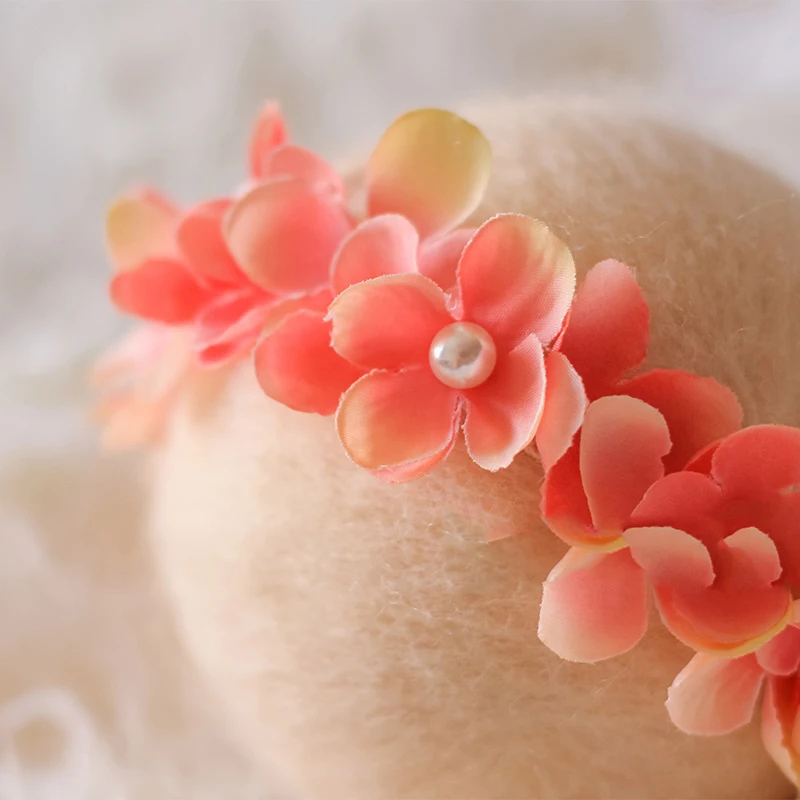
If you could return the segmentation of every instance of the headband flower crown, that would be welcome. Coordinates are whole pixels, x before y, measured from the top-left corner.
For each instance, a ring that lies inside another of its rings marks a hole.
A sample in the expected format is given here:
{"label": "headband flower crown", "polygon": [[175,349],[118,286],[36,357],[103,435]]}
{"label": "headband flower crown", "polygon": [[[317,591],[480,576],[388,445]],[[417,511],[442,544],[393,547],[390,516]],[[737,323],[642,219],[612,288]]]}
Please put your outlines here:
{"label": "headband flower crown", "polygon": [[647,355],[649,309],[630,267],[611,259],[595,265],[578,288],[571,253],[542,222],[512,212],[496,215],[477,228],[459,227],[478,206],[490,176],[491,148],[478,129],[452,113],[426,109],[405,114],[386,131],[366,164],[366,212],[354,215],[338,172],[311,151],[290,143],[278,105],[264,107],[251,138],[248,183],[237,193],[182,210],[149,188],[119,199],[109,210],[106,235],[113,268],[109,292],[116,307],[147,322],[99,361],[93,378],[100,397],[94,409],[108,446],[121,447],[156,442],[165,430],[171,405],[198,371],[251,357],[264,394],[297,411],[333,416],[341,443],[352,461],[388,482],[412,481],[437,467],[461,435],[476,465],[492,471],[507,467],[521,452],[536,452],[546,472],[541,491],[541,517],[571,549],[545,580],[538,633],[545,645],[566,660],[594,663],[631,650],[646,633],[649,594],[653,595],[663,624],[696,653],[669,689],[666,706],[673,723],[690,734],[725,734],[750,722],[763,684],[762,738],[770,754],[795,785],[800,783],[800,607],[800,444],[800,430],[776,424],[742,428],[742,408],[732,392],[714,380],[677,370],[636,371]]}

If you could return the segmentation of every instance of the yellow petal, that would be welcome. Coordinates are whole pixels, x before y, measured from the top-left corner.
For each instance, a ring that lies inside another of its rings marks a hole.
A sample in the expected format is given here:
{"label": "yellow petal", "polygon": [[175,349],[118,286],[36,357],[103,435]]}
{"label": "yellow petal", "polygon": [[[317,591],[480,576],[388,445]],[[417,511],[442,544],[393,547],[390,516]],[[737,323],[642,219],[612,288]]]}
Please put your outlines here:
{"label": "yellow petal", "polygon": [[423,109],[408,113],[396,120],[384,134],[371,156],[367,166],[368,212],[370,216],[388,213],[401,213],[413,222],[423,239],[445,232],[461,223],[479,204],[488,182],[491,165],[491,150],[488,142],[477,128],[456,114],[438,109]]}
{"label": "yellow petal", "polygon": [[124,271],[133,268],[145,260],[152,258],[160,258],[176,255],[175,232],[180,213],[165,200],[156,194],[150,192],[119,198],[109,209],[106,221],[106,242],[115,271]]}

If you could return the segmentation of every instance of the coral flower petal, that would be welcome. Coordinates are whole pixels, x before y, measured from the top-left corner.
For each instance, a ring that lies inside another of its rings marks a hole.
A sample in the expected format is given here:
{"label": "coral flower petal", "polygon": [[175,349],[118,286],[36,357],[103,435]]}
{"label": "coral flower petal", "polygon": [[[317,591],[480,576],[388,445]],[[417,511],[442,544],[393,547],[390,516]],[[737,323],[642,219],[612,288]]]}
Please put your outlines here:
{"label": "coral flower petal", "polygon": [[732,435],[720,444],[712,459],[712,474],[730,497],[757,497],[766,492],[789,492],[800,491],[800,429],[777,425],[761,425],[745,429]]}
{"label": "coral flower petal", "polygon": [[768,531],[778,550],[783,568],[783,581],[789,585],[796,587],[800,586],[800,535],[800,491],[791,490],[785,493],[774,496],[766,503],[747,503],[748,508],[760,508],[764,513],[764,519],[759,521],[759,526],[763,531]]}
{"label": "coral flower petal", "polygon": [[137,267],[115,274],[110,283],[110,298],[120,310],[150,320],[176,325],[191,321],[209,297],[207,290],[199,284],[197,279],[181,262],[169,260],[147,260]]}
{"label": "coral flower petal", "polygon": [[460,314],[468,321],[482,326],[493,336],[499,347],[511,348],[527,335],[535,333],[544,345],[549,344],[559,332],[572,301],[575,285],[575,268],[570,251],[543,223],[522,215],[504,214],[492,218],[479,228],[464,250],[456,272],[460,296]]}
{"label": "coral flower petal", "polygon": [[590,404],[586,412],[581,437],[580,466],[584,487],[595,526],[602,536],[620,532],[649,487],[662,476],[664,471],[662,458],[670,449],[669,433],[663,416],[655,409],[639,400],[622,396],[603,397]]}
{"label": "coral flower petal", "polygon": [[538,428],[544,406],[546,381],[542,346],[536,335],[530,335],[508,354],[500,356],[493,373],[486,382],[475,388],[465,391],[467,410],[464,426],[466,446],[471,457],[481,468],[493,471],[509,466],[517,454],[530,444]]}
{"label": "coral flower petal", "polygon": [[176,231],[178,245],[185,259],[195,272],[211,280],[229,284],[240,284],[248,282],[229,251],[222,232],[223,220],[233,202],[228,199],[220,199],[199,205],[188,211],[178,225]]}
{"label": "coral flower petal", "polygon": [[454,415],[450,440],[437,452],[429,457],[395,467],[388,467],[381,470],[374,470],[372,474],[387,483],[402,483],[417,479],[430,471],[445,459],[452,451],[456,441],[462,417],[460,408]]}
{"label": "coral flower petal", "polygon": [[594,399],[610,392],[611,386],[643,361],[646,355],[649,337],[649,309],[631,269],[624,264],[614,260],[606,260],[593,267],[587,274],[577,291],[561,347],[582,377],[589,397]]}
{"label": "coral flower petal", "polygon": [[697,654],[675,679],[669,690],[666,706],[671,719],[676,726],[686,733],[700,735],[720,735],[729,733],[749,723],[752,718],[764,675],[755,658],[751,655],[733,659]]}
{"label": "coral flower petal", "polygon": [[613,535],[610,541],[597,536],[592,520],[580,473],[580,447],[578,434],[576,441],[562,458],[547,470],[541,492],[541,513],[546,524],[561,538],[569,544],[586,548],[605,545],[618,539],[618,535]]}
{"label": "coral flower petal", "polygon": [[443,233],[461,223],[478,206],[488,182],[491,164],[491,150],[487,141],[477,128],[453,113],[435,109],[422,109],[402,115],[385,132],[367,163],[368,217],[388,213],[402,214],[414,224],[423,239]]}
{"label": "coral flower petal", "polygon": [[249,166],[251,177],[257,179],[264,177],[272,152],[286,141],[288,135],[285,121],[278,103],[271,101],[264,105],[257,119],[252,132],[249,150]]}
{"label": "coral flower petal", "polygon": [[138,266],[146,260],[171,258],[176,256],[175,230],[180,217],[179,211],[166,200],[153,192],[146,192],[121,198],[109,208],[106,221],[106,243],[116,272],[126,271]]}
{"label": "coral flower petal", "polygon": [[267,155],[265,171],[261,178],[286,177],[299,178],[311,184],[330,191],[335,198],[341,200],[344,196],[344,188],[342,180],[336,170],[317,154],[311,151],[293,144],[285,144],[278,147]]}
{"label": "coral flower petal", "polygon": [[249,290],[233,290],[222,294],[209,303],[199,314],[194,325],[192,346],[198,352],[199,362],[205,366],[217,366],[238,355],[248,352],[255,344],[263,331],[266,320],[275,304],[274,300],[265,295],[258,295]]}
{"label": "coral flower petal", "polygon": [[723,502],[723,495],[717,484],[706,475],[692,472],[681,472],[671,474],[656,482],[648,489],[643,498],[631,515],[629,524],[633,527],[666,526],[680,529],[709,545],[720,540],[725,534],[725,527],[717,516]]}
{"label": "coral flower petal", "polygon": [[334,299],[329,310],[329,317],[333,322],[332,346],[340,355],[365,369],[400,369],[408,366],[427,365],[431,341],[441,329],[453,322],[446,309],[446,297],[440,288],[432,281],[418,274],[405,274],[380,277],[352,286]]}
{"label": "coral flower petal", "polygon": [[735,571],[740,574],[736,577],[747,585],[754,583],[769,584],[773,583],[781,577],[782,569],[778,552],[775,544],[769,536],[755,527],[749,527],[740,529],[723,540],[724,552],[729,560],[735,563]]}
{"label": "coral flower petal", "polygon": [[753,651],[784,629],[791,619],[791,594],[780,586],[755,587],[744,591],[740,586],[730,589],[713,586],[705,590],[679,591],[665,584],[656,588],[656,597],[663,622],[676,638],[698,651],[731,656],[743,655]]}
{"label": "coral flower petal", "polygon": [[545,469],[549,469],[566,453],[583,421],[588,403],[581,379],[564,354],[560,352],[552,352],[545,358],[546,376],[546,390],[544,410],[536,436],[536,445]]}
{"label": "coral flower petal", "polygon": [[755,654],[759,664],[768,673],[781,676],[792,675],[800,668],[800,630],[791,625],[758,649]]}
{"label": "coral flower petal", "polygon": [[798,731],[798,710],[800,706],[800,679],[794,675],[790,677],[772,677],[768,679],[762,710],[762,738],[767,751],[786,776],[795,786],[800,785],[800,754],[797,747]]}
{"label": "coral flower petal", "polygon": [[436,239],[424,241],[419,248],[418,261],[420,273],[432,279],[445,291],[452,291],[456,284],[457,267],[466,246],[477,230],[473,228],[460,228]]}
{"label": "coral flower petal", "polygon": [[330,345],[330,324],[325,321],[324,313],[307,310],[299,310],[285,317],[255,348],[254,363],[257,379],[263,391],[271,398],[295,410],[328,415],[335,413],[342,395],[363,373],[333,351]]}
{"label": "coral flower petal", "polygon": [[714,380],[678,370],[659,370],[650,371],[618,384],[613,393],[635,397],[658,409],[666,419],[673,445],[664,461],[667,472],[682,469],[693,456],[710,444],[738,430],[741,426],[743,413],[739,401],[730,389]]}
{"label": "coral flower petal", "polygon": [[702,589],[710,586],[714,580],[714,569],[710,555],[705,545],[697,539],[678,529],[667,527],[650,527],[648,528],[631,528],[625,531],[624,536],[630,547],[633,558],[645,572],[649,580],[657,587],[666,584],[673,588],[682,589]]}
{"label": "coral flower petal", "polygon": [[588,552],[574,547],[555,567],[544,583],[538,631],[541,641],[564,660],[591,663],[616,656],[633,648],[643,638],[647,625],[647,596],[644,574],[625,549],[609,554]]}
{"label": "coral flower petal", "polygon": [[417,272],[417,251],[419,243],[419,235],[411,223],[403,217],[395,214],[388,214],[368,219],[363,222],[344,239],[334,257],[331,269],[331,287],[335,295],[339,294],[351,286],[370,279],[392,274],[413,273]]}
{"label": "coral flower petal", "polygon": [[343,397],[336,416],[337,430],[345,450],[358,465],[375,471],[398,467],[433,458],[449,445],[459,406],[458,392],[439,382],[426,365],[397,372],[373,371],[355,382]]}
{"label": "coral flower petal", "polygon": [[231,253],[243,270],[255,284],[274,294],[306,293],[323,288],[328,284],[331,259],[352,225],[344,208],[325,194],[317,192],[305,181],[288,178],[272,180],[257,186],[238,200],[230,210],[224,226],[225,238]]}

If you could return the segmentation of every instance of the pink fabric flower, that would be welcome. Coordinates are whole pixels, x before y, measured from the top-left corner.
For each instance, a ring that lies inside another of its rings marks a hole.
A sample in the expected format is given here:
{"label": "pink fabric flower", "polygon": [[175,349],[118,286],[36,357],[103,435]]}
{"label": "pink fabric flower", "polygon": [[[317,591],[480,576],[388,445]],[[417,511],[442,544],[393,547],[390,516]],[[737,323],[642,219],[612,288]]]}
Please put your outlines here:
{"label": "pink fabric flower", "polygon": [[668,692],[667,709],[674,724],[686,733],[700,735],[723,735],[742,727],[752,720],[762,685],[767,682],[762,705],[762,735],[766,749],[791,781],[800,786],[800,632],[794,622],[754,652],[737,658],[725,658],[702,653],[695,656],[676,678]]}
{"label": "pink fabric flower", "polygon": [[[396,121],[383,136],[369,159],[366,176],[368,218],[343,241],[328,271],[299,276],[291,264],[265,258],[262,266],[270,285],[310,292],[329,285],[334,297],[360,281],[398,272],[421,272],[445,290],[453,289],[457,262],[474,229],[454,229],[477,207],[488,181],[491,154],[488,143],[474,126],[452,113],[431,109],[408,113]],[[256,374],[266,395],[296,410],[327,415],[334,413],[345,390],[365,372],[330,349],[331,327],[322,310],[313,315],[302,309],[294,319],[289,317],[259,344],[255,353]]]}
{"label": "pink fabric flower", "polygon": [[189,344],[189,331],[183,327],[172,327],[156,324],[146,324],[135,329],[128,336],[102,356],[92,372],[91,383],[100,396],[92,408],[92,417],[103,429],[102,441],[105,447],[115,450],[156,444],[163,435],[173,402],[194,372],[194,360]]}
{"label": "pink fabric flower", "polygon": [[[326,268],[337,246],[351,226],[340,202],[341,182],[333,170],[313,153],[286,142],[286,127],[276,103],[266,105],[256,124],[250,146],[250,186],[239,201],[223,198],[202,203],[183,213],[155,193],[147,192],[123,198],[110,209],[107,226],[107,240],[116,272],[111,284],[111,297],[120,309],[141,317],[173,325],[193,324],[193,346],[202,365],[213,366],[250,351],[270,320],[280,319],[277,307],[284,298],[282,292],[272,292],[262,286],[258,275],[242,270],[233,254],[244,246],[241,230],[247,226],[255,203],[263,215],[258,247],[283,259],[296,259],[298,270]],[[231,246],[226,239],[227,228],[235,229]],[[295,302],[286,311],[295,310]]]}
{"label": "pink fabric flower", "polygon": [[[543,459],[547,470],[542,492],[542,514],[551,529],[574,548],[545,581],[539,624],[540,639],[567,660],[594,662],[627,651],[641,639],[647,626],[646,580],[627,547],[623,532],[630,524],[630,517],[652,484],[664,475],[684,467],[694,453],[741,427],[741,407],[731,391],[713,380],[674,370],[653,370],[625,380],[646,355],[648,335],[648,309],[630,269],[616,261],[605,261],[590,270],[578,291],[560,347],[582,378],[591,402],[586,412],[583,426],[565,454],[557,459]],[[608,592],[608,575],[614,575],[614,592]]]}
{"label": "pink fabric flower", "polygon": [[357,283],[338,296],[330,307],[333,349],[342,357],[366,372],[343,396],[337,412],[337,430],[347,452],[356,463],[390,480],[410,480],[428,471],[451,451],[462,423],[468,452],[478,465],[489,470],[504,468],[531,442],[541,422],[545,401],[545,348],[560,332],[574,292],[575,270],[569,250],[543,224],[521,215],[500,215],[486,222],[464,248],[456,272],[456,285],[452,296],[408,264],[391,270],[394,274]]}
{"label": "pink fabric flower", "polygon": [[751,652],[785,628],[791,618],[792,588],[800,585],[800,543],[796,534],[800,526],[800,430],[782,426],[755,426],[730,435],[713,451],[708,474],[690,471],[670,475],[652,485],[633,514],[624,535],[636,560],[653,584],[661,618],[677,638],[699,651],[733,656]]}

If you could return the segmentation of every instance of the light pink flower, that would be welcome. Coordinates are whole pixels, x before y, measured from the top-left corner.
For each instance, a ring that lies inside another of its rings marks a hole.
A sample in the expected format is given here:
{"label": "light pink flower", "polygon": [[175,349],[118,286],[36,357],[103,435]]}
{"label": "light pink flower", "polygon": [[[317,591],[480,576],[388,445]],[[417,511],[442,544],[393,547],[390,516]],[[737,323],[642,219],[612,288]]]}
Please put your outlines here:
{"label": "light pink flower", "polygon": [[542,419],[546,386],[545,349],[560,332],[574,292],[575,269],[568,248],[541,223],[520,215],[500,215],[486,222],[468,243],[458,263],[455,288],[451,297],[435,282],[412,269],[414,250],[398,251],[407,261],[391,270],[394,274],[357,283],[338,296],[330,307],[333,349],[345,360],[366,372],[343,396],[337,412],[337,431],[347,452],[356,463],[390,480],[409,480],[428,471],[450,453],[462,424],[468,451],[478,465],[491,471],[505,467],[532,441]]}
{"label": "light pink flower", "polygon": [[156,444],[163,435],[173,402],[195,371],[193,355],[189,343],[189,331],[183,327],[172,327],[156,324],[148,324],[138,327],[101,357],[91,374],[91,383],[98,396],[91,411],[93,419],[103,430],[102,439],[104,446],[113,450]]}
{"label": "light pink flower", "polygon": [[[419,271],[447,291],[455,286],[455,271],[460,255],[475,229],[453,229],[475,209],[487,184],[490,164],[490,146],[476,128],[458,116],[444,111],[428,109],[405,114],[388,129],[373,152],[366,171],[367,219],[344,240],[333,259],[329,272],[303,273],[301,286],[292,265],[264,257],[263,270],[273,285],[309,292],[328,285],[334,296],[358,282],[399,271]],[[266,395],[296,410],[325,414],[334,414],[342,394],[363,372],[330,349],[331,326],[321,311],[315,314],[302,310],[295,317],[287,318],[258,345],[255,354],[256,374]]]}

